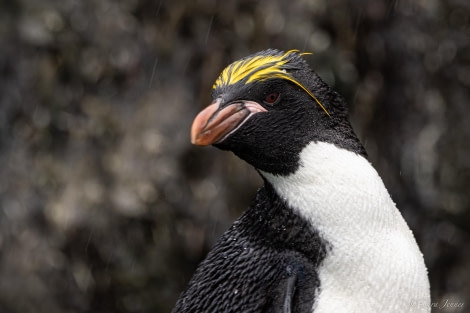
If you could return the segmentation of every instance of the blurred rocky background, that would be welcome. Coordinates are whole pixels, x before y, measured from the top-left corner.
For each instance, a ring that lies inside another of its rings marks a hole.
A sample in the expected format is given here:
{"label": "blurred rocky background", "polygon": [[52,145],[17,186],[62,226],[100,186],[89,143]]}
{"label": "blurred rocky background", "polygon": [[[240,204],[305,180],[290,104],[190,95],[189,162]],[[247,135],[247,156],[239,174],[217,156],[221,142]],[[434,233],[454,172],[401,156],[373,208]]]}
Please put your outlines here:
{"label": "blurred rocky background", "polygon": [[470,312],[470,2],[466,0],[387,1],[383,0],[302,0],[294,1],[202,0],[144,1],[14,0],[0,2],[0,313],[62,312],[169,312],[195,268],[218,237],[246,207],[261,183],[255,171],[228,152],[190,146],[189,136],[190,123],[199,110],[210,102],[211,85],[223,67],[236,59],[265,48],[296,49],[314,52],[306,58],[315,70],[349,100],[354,127],[367,148],[370,157],[416,235],[430,272],[433,303],[463,303],[463,308],[434,308],[434,312]]}

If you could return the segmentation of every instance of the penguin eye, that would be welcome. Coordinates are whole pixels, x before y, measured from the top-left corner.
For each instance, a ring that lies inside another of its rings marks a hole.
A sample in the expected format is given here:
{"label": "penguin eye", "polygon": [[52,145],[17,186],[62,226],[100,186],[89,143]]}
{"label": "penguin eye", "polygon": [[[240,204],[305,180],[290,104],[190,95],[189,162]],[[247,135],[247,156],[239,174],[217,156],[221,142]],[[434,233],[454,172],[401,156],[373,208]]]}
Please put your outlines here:
{"label": "penguin eye", "polygon": [[280,94],[278,92],[274,92],[267,95],[266,96],[264,100],[264,102],[268,104],[272,104],[276,103],[279,99]]}

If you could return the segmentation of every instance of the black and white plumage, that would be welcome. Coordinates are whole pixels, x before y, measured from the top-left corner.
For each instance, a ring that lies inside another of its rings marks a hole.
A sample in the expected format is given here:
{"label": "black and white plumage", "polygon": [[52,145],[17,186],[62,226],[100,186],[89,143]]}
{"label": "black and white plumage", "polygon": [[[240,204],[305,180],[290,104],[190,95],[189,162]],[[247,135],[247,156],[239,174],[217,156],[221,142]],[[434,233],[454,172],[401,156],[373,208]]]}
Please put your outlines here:
{"label": "black and white plumage", "polygon": [[172,312],[315,312],[430,312],[430,296],[426,267],[413,235],[390,197],[378,174],[366,159],[366,154],[347,119],[347,112],[344,100],[315,74],[297,51],[266,50],[233,63],[224,70],[214,85],[213,94],[214,101],[195,118],[191,133],[192,143],[200,145],[214,145],[218,148],[231,151],[256,168],[263,178],[264,184],[249,208],[220,239],[199,267]]}

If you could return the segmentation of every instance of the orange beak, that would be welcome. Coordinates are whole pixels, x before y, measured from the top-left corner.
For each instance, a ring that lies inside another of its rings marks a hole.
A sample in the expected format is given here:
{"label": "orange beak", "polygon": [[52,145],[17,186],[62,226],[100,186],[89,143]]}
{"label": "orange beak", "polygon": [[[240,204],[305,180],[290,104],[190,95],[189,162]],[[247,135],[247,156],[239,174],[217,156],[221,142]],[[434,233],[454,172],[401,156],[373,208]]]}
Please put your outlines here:
{"label": "orange beak", "polygon": [[193,122],[191,130],[191,140],[192,144],[204,146],[220,142],[236,130],[254,114],[261,112],[266,112],[267,110],[257,103],[252,101],[239,101],[228,104],[227,106],[221,107],[221,99],[217,98],[212,104],[207,107],[197,115]]}

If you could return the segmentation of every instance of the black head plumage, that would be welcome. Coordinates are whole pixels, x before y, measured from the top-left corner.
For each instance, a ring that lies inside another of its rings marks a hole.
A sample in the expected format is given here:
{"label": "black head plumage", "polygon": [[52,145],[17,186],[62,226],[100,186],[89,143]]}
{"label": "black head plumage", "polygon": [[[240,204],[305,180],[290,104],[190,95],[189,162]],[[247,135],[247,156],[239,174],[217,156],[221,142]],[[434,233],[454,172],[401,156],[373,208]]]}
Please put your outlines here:
{"label": "black head plumage", "polygon": [[[285,52],[277,50],[269,49],[254,54],[232,63],[223,70],[213,87],[213,98],[218,105],[204,123],[217,121],[217,126],[228,124],[224,118],[230,116],[231,126],[207,144],[213,144],[219,148],[231,151],[258,169],[275,174],[287,175],[296,171],[299,166],[299,153],[311,141],[324,141],[365,156],[365,151],[355,135],[347,118],[347,111],[344,99],[324,82],[309,66],[303,57],[303,53],[293,50]],[[235,122],[234,113],[242,116]],[[236,109],[232,108],[235,103]]]}

